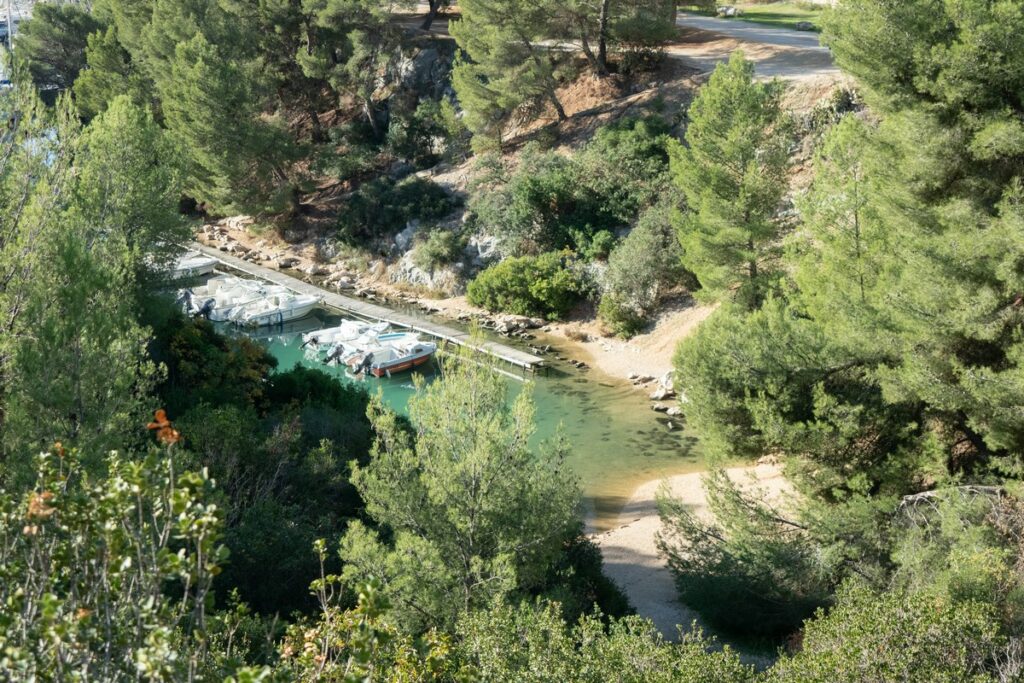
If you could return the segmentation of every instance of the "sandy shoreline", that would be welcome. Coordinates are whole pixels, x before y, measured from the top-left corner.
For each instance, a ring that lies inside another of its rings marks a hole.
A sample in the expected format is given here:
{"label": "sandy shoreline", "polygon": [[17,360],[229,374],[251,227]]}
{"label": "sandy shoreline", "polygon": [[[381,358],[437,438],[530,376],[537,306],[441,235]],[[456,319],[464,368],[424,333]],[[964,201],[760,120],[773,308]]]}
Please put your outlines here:
{"label": "sandy shoreline", "polygon": [[[620,514],[620,525],[611,530],[591,536],[602,552],[605,573],[624,591],[638,614],[651,620],[666,638],[677,639],[679,624],[687,631],[693,622],[700,624],[699,616],[692,610],[678,602],[674,579],[665,562],[659,555],[654,538],[661,527],[655,497],[662,482],[666,481],[673,495],[680,498],[699,516],[709,516],[705,491],[702,482],[702,472],[672,476],[666,479],[649,481],[638,488]],[[756,487],[766,492],[769,500],[781,498],[793,490],[783,477],[780,465],[764,465],[730,468],[726,470],[730,477],[744,486]]]}

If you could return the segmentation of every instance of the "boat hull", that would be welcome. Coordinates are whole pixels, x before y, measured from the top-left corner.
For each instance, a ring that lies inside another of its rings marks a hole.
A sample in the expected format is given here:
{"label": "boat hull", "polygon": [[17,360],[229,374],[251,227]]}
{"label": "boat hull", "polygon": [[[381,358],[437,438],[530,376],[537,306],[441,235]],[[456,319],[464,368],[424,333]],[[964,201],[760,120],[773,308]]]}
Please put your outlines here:
{"label": "boat hull", "polygon": [[373,376],[379,378],[389,375],[407,371],[425,364],[429,361],[433,354],[432,353],[410,359],[404,359],[395,361],[378,366],[372,367],[370,371]]}
{"label": "boat hull", "polygon": [[314,301],[292,308],[266,312],[247,317],[242,320],[242,324],[252,327],[257,327],[277,325],[299,319],[307,316],[319,305],[320,301]]}

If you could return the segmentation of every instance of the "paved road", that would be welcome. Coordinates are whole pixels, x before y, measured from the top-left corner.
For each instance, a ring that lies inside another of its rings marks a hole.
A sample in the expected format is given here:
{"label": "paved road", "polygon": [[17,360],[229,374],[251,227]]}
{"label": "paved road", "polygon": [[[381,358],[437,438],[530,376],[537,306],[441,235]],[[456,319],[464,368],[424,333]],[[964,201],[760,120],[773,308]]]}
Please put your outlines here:
{"label": "paved road", "polygon": [[777,77],[794,80],[839,73],[828,49],[820,45],[817,33],[770,27],[760,24],[733,19],[721,19],[681,12],[676,20],[679,26],[703,31],[695,41],[673,46],[668,49],[673,56],[689,61],[702,70],[711,70],[717,62],[727,60],[734,49],[742,49],[755,64],[756,73],[763,78]]}

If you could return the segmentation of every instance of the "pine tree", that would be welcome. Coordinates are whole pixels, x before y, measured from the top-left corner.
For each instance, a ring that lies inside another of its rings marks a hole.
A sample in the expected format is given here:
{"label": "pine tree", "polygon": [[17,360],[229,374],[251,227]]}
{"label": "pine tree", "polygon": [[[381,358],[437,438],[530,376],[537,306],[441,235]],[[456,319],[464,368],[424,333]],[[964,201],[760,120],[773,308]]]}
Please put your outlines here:
{"label": "pine tree", "polygon": [[177,45],[169,75],[160,88],[164,117],[171,137],[189,156],[185,191],[217,212],[240,211],[281,210],[292,205],[294,187],[286,170],[286,163],[293,153],[286,132],[278,122],[259,118],[258,79],[252,70],[255,65],[234,63],[200,34],[191,40]]}
{"label": "pine tree", "polygon": [[750,309],[760,305],[774,271],[778,269],[779,241],[782,225],[776,213],[787,188],[787,170],[789,163],[789,133],[780,103],[781,86],[777,83],[754,83],[754,66],[737,50],[727,63],[719,65],[690,108],[685,146],[675,146],[671,165],[676,187],[682,191],[690,209],[679,218],[679,232],[684,251],[684,265],[696,275],[702,287],[701,296],[708,300],[737,299]]}
{"label": "pine tree", "polygon": [[452,24],[450,30],[466,56],[456,61],[453,83],[462,105],[467,112],[467,124],[472,131],[500,143],[504,126],[511,114],[523,106],[538,109],[547,104],[552,106],[559,121],[566,119],[566,113],[556,93],[555,54],[546,43],[556,32],[552,30],[551,18],[557,15],[558,5],[547,0],[541,2],[522,0],[464,0],[460,5],[461,20]]}
{"label": "pine tree", "polygon": [[19,25],[17,37],[19,56],[27,61],[33,79],[37,86],[65,89],[70,87],[86,64],[85,52],[87,38],[104,26],[90,13],[76,4],[40,3],[33,11],[31,18]]}
{"label": "pine tree", "polygon": [[418,379],[418,395],[410,401],[411,431],[378,403],[371,417],[379,439],[369,465],[357,468],[352,477],[374,521],[393,530],[390,543],[361,523],[352,523],[341,544],[350,584],[373,578],[381,581],[400,623],[417,628],[430,624],[451,626],[458,615],[500,597],[516,595],[538,585],[565,542],[576,531],[579,494],[576,483],[563,464],[564,445],[548,443],[535,453],[527,444],[533,429],[533,405],[528,391],[521,392],[510,406],[506,404],[507,382],[475,357],[445,361],[443,378],[427,385]]}

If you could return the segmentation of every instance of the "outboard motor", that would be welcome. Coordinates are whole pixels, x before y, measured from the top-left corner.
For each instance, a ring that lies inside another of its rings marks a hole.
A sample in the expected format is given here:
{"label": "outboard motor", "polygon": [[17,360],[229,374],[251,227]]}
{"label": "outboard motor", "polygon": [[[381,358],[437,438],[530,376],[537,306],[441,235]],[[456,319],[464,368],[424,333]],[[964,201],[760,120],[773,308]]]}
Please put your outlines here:
{"label": "outboard motor", "polygon": [[192,313],[193,304],[192,297],[193,296],[191,290],[185,289],[180,294],[175,303],[181,306],[181,309],[184,314],[189,315]]}
{"label": "outboard motor", "polygon": [[343,356],[345,352],[345,347],[341,344],[337,344],[330,350],[325,358],[325,363],[329,364],[333,362],[339,362],[343,360]]}
{"label": "outboard motor", "polygon": [[214,309],[216,303],[214,299],[207,299],[195,314],[198,318],[200,316],[208,320]]}
{"label": "outboard motor", "polygon": [[357,369],[356,374],[365,374],[371,370],[374,358],[373,352],[367,353]]}

